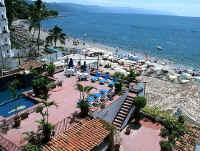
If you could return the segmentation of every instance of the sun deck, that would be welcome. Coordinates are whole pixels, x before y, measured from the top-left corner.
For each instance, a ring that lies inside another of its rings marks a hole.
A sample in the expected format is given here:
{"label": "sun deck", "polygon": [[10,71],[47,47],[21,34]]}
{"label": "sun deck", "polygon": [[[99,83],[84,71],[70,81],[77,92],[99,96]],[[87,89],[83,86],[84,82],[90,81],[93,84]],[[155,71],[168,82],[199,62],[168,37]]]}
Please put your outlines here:
{"label": "sun deck", "polygon": [[[75,84],[78,82],[76,77],[75,76],[68,78],[65,77],[63,72],[61,72],[56,74],[55,73],[54,78],[57,80],[62,80],[63,82],[62,87],[56,88],[49,92],[50,95],[49,100],[53,100],[58,106],[59,107],[50,107],[49,110],[49,122],[53,124],[56,124],[64,119],[69,118],[69,122],[70,124],[70,120],[75,112],[79,113],[79,109],[77,107],[77,103],[79,99],[80,95],[80,93],[76,90],[75,89]],[[35,121],[42,119],[40,115],[36,113],[31,113],[28,117],[28,118],[22,121],[20,127],[16,129],[11,129],[5,134],[0,133],[1,135],[9,140],[18,146],[20,146],[24,144],[24,139],[25,135],[23,134],[24,132],[35,131],[37,130],[37,124]],[[94,83],[92,83],[89,79],[88,81],[84,81],[80,82],[82,84],[86,86],[87,85],[93,86],[94,87],[98,89],[91,92],[92,93],[101,89],[110,89],[105,85],[100,85],[98,81]]]}

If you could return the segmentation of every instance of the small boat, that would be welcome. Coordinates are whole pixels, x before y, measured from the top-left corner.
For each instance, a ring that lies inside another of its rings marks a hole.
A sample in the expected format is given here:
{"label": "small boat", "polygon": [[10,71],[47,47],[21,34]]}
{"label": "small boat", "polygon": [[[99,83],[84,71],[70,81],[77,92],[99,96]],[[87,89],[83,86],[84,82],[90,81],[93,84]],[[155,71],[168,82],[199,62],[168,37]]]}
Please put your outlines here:
{"label": "small boat", "polygon": [[163,49],[159,44],[157,47],[157,50],[163,50]]}

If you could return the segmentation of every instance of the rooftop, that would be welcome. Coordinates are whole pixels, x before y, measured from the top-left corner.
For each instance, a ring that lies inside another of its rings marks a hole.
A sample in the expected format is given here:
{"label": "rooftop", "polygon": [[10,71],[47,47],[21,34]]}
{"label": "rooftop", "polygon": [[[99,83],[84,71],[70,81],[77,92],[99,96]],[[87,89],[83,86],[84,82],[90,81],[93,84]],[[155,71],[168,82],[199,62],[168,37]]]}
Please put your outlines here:
{"label": "rooftop", "polygon": [[42,148],[45,151],[89,151],[93,149],[104,141],[104,140],[110,133],[110,131],[105,128],[101,120],[97,119],[93,119],[83,123],[79,123],[75,125],[71,128],[58,136],[50,141],[49,143]]}
{"label": "rooftop", "polygon": [[31,69],[35,69],[41,67],[41,63],[34,61],[29,61],[27,62],[23,63],[25,64],[20,65],[20,69],[28,70]]}

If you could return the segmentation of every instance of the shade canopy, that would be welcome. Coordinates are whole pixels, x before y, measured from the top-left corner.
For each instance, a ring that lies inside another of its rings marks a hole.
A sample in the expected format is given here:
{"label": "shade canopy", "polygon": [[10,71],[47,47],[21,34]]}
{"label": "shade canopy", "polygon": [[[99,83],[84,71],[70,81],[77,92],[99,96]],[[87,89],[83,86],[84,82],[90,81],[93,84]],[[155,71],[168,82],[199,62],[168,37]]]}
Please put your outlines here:
{"label": "shade canopy", "polygon": [[104,89],[100,89],[100,92],[104,94],[108,92],[108,90]]}
{"label": "shade canopy", "polygon": [[95,93],[92,95],[96,98],[98,98],[102,96],[103,95],[99,93]]}
{"label": "shade canopy", "polygon": [[87,68],[86,61],[84,61],[83,71],[86,72],[87,70]]}

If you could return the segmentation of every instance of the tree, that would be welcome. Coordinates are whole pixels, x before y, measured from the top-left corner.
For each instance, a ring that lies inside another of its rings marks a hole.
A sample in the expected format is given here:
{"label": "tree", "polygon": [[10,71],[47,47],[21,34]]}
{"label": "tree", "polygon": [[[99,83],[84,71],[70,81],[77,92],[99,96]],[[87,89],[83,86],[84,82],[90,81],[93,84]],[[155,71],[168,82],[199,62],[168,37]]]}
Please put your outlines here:
{"label": "tree", "polygon": [[38,50],[38,54],[39,52],[40,46],[40,42],[41,26],[41,21],[47,18],[48,16],[48,11],[45,5],[42,1],[43,0],[37,0],[33,3],[35,4],[30,5],[29,8],[31,11],[29,19],[31,23],[32,26],[38,28],[37,44]]}
{"label": "tree", "polygon": [[121,95],[122,91],[122,87],[123,87],[122,81],[119,81],[115,83],[115,94],[117,94]]}
{"label": "tree", "polygon": [[89,94],[92,89],[96,89],[96,88],[89,86],[85,86],[85,87],[79,83],[77,83],[76,86],[76,91],[77,89],[80,93],[80,100],[77,105],[78,109],[79,107],[81,111],[81,114],[83,117],[88,115],[89,109],[89,105],[90,105],[88,101],[86,99],[85,101],[85,96]]}
{"label": "tree", "polygon": [[82,84],[78,83],[76,85],[76,91],[77,89],[80,93],[80,100],[85,100],[85,96],[89,94],[91,90],[95,89],[97,89],[91,86],[85,86],[85,88]]}
{"label": "tree", "polygon": [[42,119],[36,122],[40,124],[39,128],[39,132],[41,131],[42,136],[43,136],[42,140],[43,144],[47,143],[50,139],[53,134],[54,127],[55,126],[50,123],[49,122],[49,107],[55,105],[53,106],[58,106],[54,103],[56,102],[51,101],[53,102],[48,102],[47,99],[49,97],[46,97],[44,101],[42,101],[43,106],[38,107],[36,111],[36,113],[40,113],[40,114],[42,117]]}
{"label": "tree", "polygon": [[84,117],[88,115],[89,109],[90,104],[89,103],[87,100],[80,100],[77,105],[77,106],[81,111],[81,113],[80,113],[82,117]]}
{"label": "tree", "polygon": [[140,117],[140,110],[145,107],[147,102],[145,97],[141,96],[137,96],[134,101],[134,106],[135,108],[134,115],[136,118],[137,119],[141,118]]}
{"label": "tree", "polygon": [[29,142],[28,143],[29,145],[25,147],[32,147],[38,149],[39,149],[41,145],[46,144],[50,139],[52,135],[54,135],[53,131],[54,129],[54,125],[52,125],[49,121],[48,116],[49,118],[49,107],[52,106],[57,106],[54,101],[49,102],[47,101],[48,97],[47,95],[41,103],[42,105],[37,107],[36,112],[36,113],[40,113],[40,114],[42,117],[42,119],[35,122],[39,123],[38,131],[36,132],[32,131],[24,133],[28,137],[25,137],[25,140]]}
{"label": "tree", "polygon": [[52,76],[53,76],[53,75],[55,72],[56,66],[54,64],[50,64],[46,67],[48,68],[46,69],[49,75]]}
{"label": "tree", "polygon": [[37,96],[42,95],[47,96],[48,94],[48,85],[49,81],[45,78],[44,77],[34,80],[33,81],[32,85],[34,94]]}
{"label": "tree", "polygon": [[136,81],[136,78],[137,76],[134,70],[132,69],[130,69],[129,72],[129,74],[128,74],[126,79],[128,82],[129,83]]}
{"label": "tree", "polygon": [[49,35],[46,39],[46,41],[53,42],[54,42],[54,46],[56,47],[57,45],[57,41],[60,41],[62,43],[60,44],[65,44],[65,40],[67,36],[65,36],[67,35],[63,33],[61,27],[60,29],[57,25],[55,26],[54,27],[54,28],[49,30]]}

